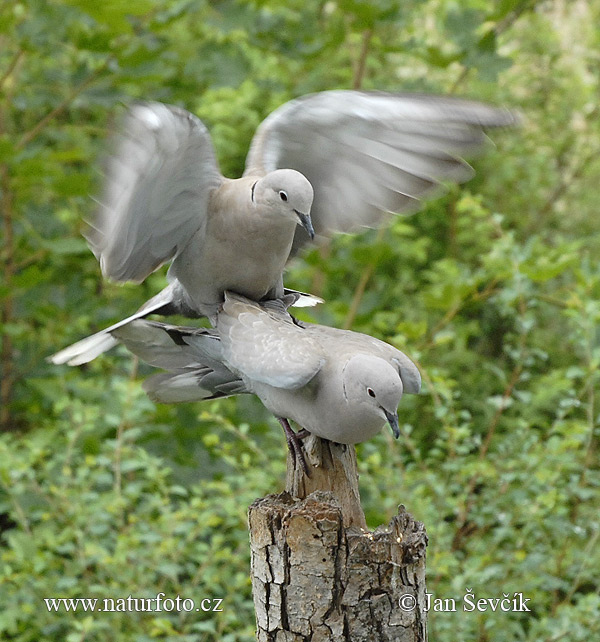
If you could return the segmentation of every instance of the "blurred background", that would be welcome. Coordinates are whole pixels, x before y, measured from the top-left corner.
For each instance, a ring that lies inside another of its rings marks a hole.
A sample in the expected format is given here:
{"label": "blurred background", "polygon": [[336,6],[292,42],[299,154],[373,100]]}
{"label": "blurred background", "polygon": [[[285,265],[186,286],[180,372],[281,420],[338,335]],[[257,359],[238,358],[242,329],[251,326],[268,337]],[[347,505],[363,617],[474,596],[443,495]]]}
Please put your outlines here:
{"label": "blurred background", "polygon": [[[600,627],[598,426],[599,420],[600,229],[599,0],[329,0],[253,1],[149,0],[14,0],[0,4],[0,203],[1,233],[0,640],[77,642],[173,640],[247,642],[254,639],[246,511],[253,499],[284,488],[286,446],[281,430],[256,399],[250,397],[182,406],[154,406],[140,388],[148,370],[120,348],[82,368],[52,367],[43,359],[62,347],[129,314],[165,284],[164,268],[138,287],[103,283],[99,268],[81,235],[82,221],[93,212],[107,131],[120,103],[146,98],[180,105],[198,115],[210,128],[224,174],[239,177],[254,129],[270,111],[294,96],[337,87],[456,94],[522,110],[524,121],[520,130],[494,132],[494,145],[473,162],[477,177],[434,201],[413,217],[396,219],[385,231],[338,237],[324,249],[314,249],[290,265],[286,285],[321,295],[328,302],[301,317],[369,333],[404,350],[421,367],[423,394],[404,398],[400,407],[401,438],[396,443],[387,430],[358,447],[361,492],[369,526],[387,523],[401,503],[428,528],[428,590],[437,597],[458,599],[470,588],[478,598],[523,592],[532,612],[431,613],[430,640],[575,641],[592,639]],[[223,598],[223,613],[48,613],[43,597],[153,597],[161,590],[168,597]]]}

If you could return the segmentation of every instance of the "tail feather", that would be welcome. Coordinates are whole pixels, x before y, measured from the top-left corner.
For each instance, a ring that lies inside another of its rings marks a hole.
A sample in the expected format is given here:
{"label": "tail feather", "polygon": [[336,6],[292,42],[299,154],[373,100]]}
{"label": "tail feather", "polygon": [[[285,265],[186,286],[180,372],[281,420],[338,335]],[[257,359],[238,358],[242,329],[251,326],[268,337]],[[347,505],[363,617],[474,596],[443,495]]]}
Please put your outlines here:
{"label": "tail feather", "polygon": [[106,329],[87,337],[48,357],[48,361],[56,365],[63,364],[67,364],[71,366],[81,365],[87,363],[103,353],[111,349],[120,342],[112,336],[109,329]]}
{"label": "tail feather", "polygon": [[180,403],[221,398],[236,394],[247,393],[247,390],[241,381],[235,379],[215,386],[214,376],[213,381],[207,382],[206,375],[202,375],[202,368],[190,367],[172,372],[153,375],[144,382],[143,387],[151,399],[158,403]]}
{"label": "tail feather", "polygon": [[318,296],[286,288],[284,291],[284,300],[291,295],[294,299],[293,303],[289,304],[286,304],[286,307],[313,307],[324,302],[324,300]]}
{"label": "tail feather", "polygon": [[137,319],[114,331],[114,335],[117,339],[125,344],[127,348],[141,359],[150,365],[168,370],[174,370],[187,367],[191,364],[201,364],[212,369],[224,368],[222,361],[220,340],[215,330],[202,328],[191,328],[147,320]]}
{"label": "tail feather", "polygon": [[150,398],[159,403],[178,403],[220,398],[249,392],[242,380],[222,363],[220,340],[215,330],[209,329],[186,328],[147,320],[136,320],[115,331],[115,335],[132,352],[151,365],[168,370],[168,372],[155,375],[144,381],[144,387]]}
{"label": "tail feather", "polygon": [[117,345],[119,341],[113,333],[133,321],[173,304],[173,295],[175,291],[176,283],[168,286],[148,301],[138,310],[133,314],[122,320],[61,350],[46,359],[55,365],[66,364],[72,366],[81,365],[88,362]]}

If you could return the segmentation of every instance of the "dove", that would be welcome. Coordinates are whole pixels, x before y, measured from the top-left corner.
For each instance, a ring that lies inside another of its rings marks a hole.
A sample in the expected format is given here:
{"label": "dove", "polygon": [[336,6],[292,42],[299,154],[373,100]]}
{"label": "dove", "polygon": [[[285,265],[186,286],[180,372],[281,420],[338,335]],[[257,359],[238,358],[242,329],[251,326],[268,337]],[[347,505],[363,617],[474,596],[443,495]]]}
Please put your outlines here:
{"label": "dove", "polygon": [[292,420],[306,432],[341,444],[353,444],[372,438],[388,422],[396,438],[400,436],[397,408],[404,393],[416,394],[420,391],[421,379],[418,369],[406,355],[389,344],[364,334],[298,321],[287,312],[290,297],[259,304],[233,293],[225,293],[225,300],[217,317],[215,329],[186,328],[148,320],[136,320],[111,332],[132,352],[144,361],[167,372],[151,376],[143,385],[152,400],[162,403],[188,402],[246,393],[254,393],[282,425],[291,451],[304,463],[298,439],[307,433],[295,433],[288,422]]}
{"label": "dove", "polygon": [[[474,173],[460,156],[478,151],[486,140],[485,129],[514,125],[519,117],[512,111],[462,99],[426,95],[334,90],[309,95],[289,101],[270,114],[258,128],[252,140],[241,179],[225,178],[220,171],[209,132],[200,119],[179,107],[152,102],[131,105],[116,136],[115,150],[107,163],[104,190],[96,217],[91,222],[86,236],[106,278],[119,282],[140,282],[169,260],[168,286],[129,317],[49,357],[50,362],[77,365],[88,361],[119,343],[113,330],[152,313],[214,318],[227,289],[259,302],[284,296],[283,271],[290,252],[294,253],[317,234],[321,237],[379,225],[386,220],[385,212],[408,213],[415,210],[420,200],[440,190],[440,181],[463,182]],[[295,304],[313,305],[318,299],[306,296]]]}

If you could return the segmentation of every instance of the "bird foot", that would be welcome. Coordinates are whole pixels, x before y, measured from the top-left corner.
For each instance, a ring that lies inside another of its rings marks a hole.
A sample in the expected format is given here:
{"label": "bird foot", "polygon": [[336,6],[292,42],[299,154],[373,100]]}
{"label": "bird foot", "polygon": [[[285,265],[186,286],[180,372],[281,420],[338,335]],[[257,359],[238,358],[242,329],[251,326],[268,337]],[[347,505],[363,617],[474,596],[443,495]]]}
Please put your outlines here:
{"label": "bird foot", "polygon": [[306,476],[310,478],[310,472],[304,457],[300,440],[311,434],[304,429],[303,429],[297,433],[294,432],[286,418],[282,417],[277,417],[277,419],[281,425],[284,431],[289,450],[294,458],[301,466]]}

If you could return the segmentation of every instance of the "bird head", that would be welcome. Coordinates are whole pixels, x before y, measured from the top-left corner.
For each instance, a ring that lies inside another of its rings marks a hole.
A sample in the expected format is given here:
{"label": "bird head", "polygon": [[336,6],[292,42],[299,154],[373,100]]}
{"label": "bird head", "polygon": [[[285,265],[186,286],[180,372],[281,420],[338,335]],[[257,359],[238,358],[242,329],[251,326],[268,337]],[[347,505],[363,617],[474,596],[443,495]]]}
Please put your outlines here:
{"label": "bird head", "polygon": [[289,169],[280,169],[271,172],[256,182],[252,187],[252,200],[259,205],[266,206],[267,210],[278,216],[284,216],[304,228],[313,240],[315,234],[310,215],[314,194],[312,186],[302,173]]}
{"label": "bird head", "polygon": [[359,354],[349,360],[343,372],[343,384],[346,397],[350,402],[360,404],[371,412],[381,417],[383,423],[388,422],[395,437],[398,438],[400,433],[398,420],[397,409],[403,393],[403,384],[398,371],[387,360],[371,355]]}

